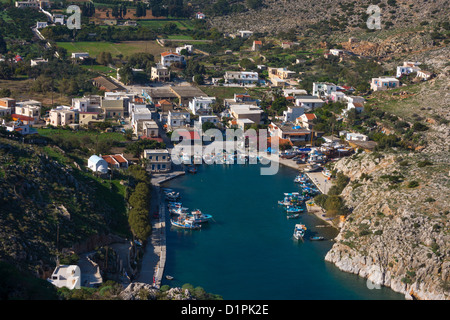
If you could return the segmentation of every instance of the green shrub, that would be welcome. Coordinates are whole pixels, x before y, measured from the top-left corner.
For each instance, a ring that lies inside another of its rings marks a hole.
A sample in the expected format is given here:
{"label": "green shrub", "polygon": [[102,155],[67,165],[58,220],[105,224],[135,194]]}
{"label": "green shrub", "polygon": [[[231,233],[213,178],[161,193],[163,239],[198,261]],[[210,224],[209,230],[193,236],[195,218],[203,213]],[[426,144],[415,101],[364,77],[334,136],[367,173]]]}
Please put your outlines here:
{"label": "green shrub", "polygon": [[407,186],[409,188],[414,188],[418,186],[419,186],[419,182],[418,182],[414,180],[415,181],[410,181]]}

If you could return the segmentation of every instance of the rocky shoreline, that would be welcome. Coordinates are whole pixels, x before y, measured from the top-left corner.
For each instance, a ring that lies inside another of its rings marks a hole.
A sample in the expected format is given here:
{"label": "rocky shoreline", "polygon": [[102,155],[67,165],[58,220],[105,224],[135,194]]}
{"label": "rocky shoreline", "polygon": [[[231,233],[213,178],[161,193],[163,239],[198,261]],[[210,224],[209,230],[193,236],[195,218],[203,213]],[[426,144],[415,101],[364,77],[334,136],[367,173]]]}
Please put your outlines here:
{"label": "rocky shoreline", "polygon": [[[370,154],[363,154],[357,157],[342,159],[336,163],[335,169],[350,177],[350,182],[341,194],[351,212],[343,226],[332,248],[326,255],[325,260],[334,264],[342,271],[356,274],[371,281],[375,287],[386,286],[397,292],[404,294],[406,299],[435,300],[449,300],[450,261],[448,259],[449,248],[448,221],[448,212],[445,188],[439,182],[448,172],[442,171],[440,165],[424,170],[410,167],[407,172],[396,160],[399,155],[387,155],[379,159]],[[424,187],[408,188],[404,183],[392,188],[385,178],[399,171],[406,179],[418,179]],[[416,155],[410,154],[409,158],[411,162],[415,160]]]}

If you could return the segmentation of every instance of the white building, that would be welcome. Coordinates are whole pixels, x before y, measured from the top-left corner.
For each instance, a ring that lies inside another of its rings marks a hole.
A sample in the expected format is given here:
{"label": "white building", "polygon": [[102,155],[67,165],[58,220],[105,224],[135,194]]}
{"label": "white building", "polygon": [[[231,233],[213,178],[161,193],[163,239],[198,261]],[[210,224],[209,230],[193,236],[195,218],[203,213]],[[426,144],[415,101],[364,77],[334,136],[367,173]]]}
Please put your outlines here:
{"label": "white building", "polygon": [[202,125],[207,122],[214,123],[212,124],[217,125],[220,121],[220,119],[215,115],[207,115],[203,116],[200,116],[198,120],[200,123]]}
{"label": "white building", "polygon": [[162,53],[161,54],[161,64],[166,67],[168,67],[172,65],[174,63],[179,63],[184,64],[185,62],[185,57],[177,53],[169,52],[164,52]]}
{"label": "white building", "polygon": [[53,18],[52,19],[54,24],[58,24],[63,25],[65,24],[65,16],[61,14],[53,14]]}
{"label": "white building", "polygon": [[89,58],[89,53],[85,52],[77,52],[75,53],[76,52],[72,53],[71,58],[74,59],[80,59],[82,60],[86,58]]}
{"label": "white building", "polygon": [[369,140],[367,136],[359,133],[355,133],[347,132],[345,135],[345,139],[348,141],[367,141]]}
{"label": "white building", "polygon": [[142,133],[143,127],[143,122],[152,120],[152,113],[146,106],[142,105],[138,106],[140,107],[135,107],[131,114],[131,121],[133,132],[135,135],[139,135]]}
{"label": "white building", "polygon": [[179,111],[173,111],[169,110],[167,118],[167,125],[169,129],[170,130],[171,130],[182,127],[186,127],[190,125],[190,114],[189,112]]}
{"label": "white building", "polygon": [[340,56],[344,54],[344,51],[340,49],[331,49],[330,48],[329,53],[335,56]]}
{"label": "white building", "polygon": [[49,124],[56,127],[60,126],[64,126],[72,124],[74,124],[76,120],[76,113],[74,110],[70,110],[67,106],[67,108],[60,106],[56,108],[49,111],[49,117],[47,121],[47,125]]}
{"label": "white building", "polygon": [[318,83],[314,82],[313,85],[313,90],[312,95],[315,96],[327,98],[332,92],[336,92],[337,91],[337,87],[336,85],[332,83],[322,82]]}
{"label": "white building", "polygon": [[305,96],[307,95],[307,91],[303,89],[292,88],[290,89],[286,88],[284,89],[283,90],[283,95],[286,97],[294,97],[294,98],[298,96]]}
{"label": "white building", "polygon": [[316,108],[320,107],[324,104],[323,100],[316,96],[299,96],[295,98],[295,105],[298,106],[304,107],[304,108],[309,110],[309,109],[313,110]]}
{"label": "white building", "polygon": [[346,96],[343,92],[339,91],[335,91],[337,92],[332,92],[330,95],[331,100],[334,102],[346,101]]}
{"label": "white building", "polygon": [[195,115],[199,114],[202,115],[208,115],[212,113],[212,109],[211,105],[215,103],[216,100],[215,97],[196,97],[190,101],[189,104],[189,108],[191,112]]}
{"label": "white building", "polygon": [[151,79],[152,81],[156,81],[165,82],[170,81],[170,73],[169,68],[159,63],[157,63],[155,67],[151,67]]}
{"label": "white building", "polygon": [[25,101],[26,102],[17,102],[15,108],[15,114],[34,118],[34,122],[38,122],[40,118],[41,107],[41,103],[36,104],[32,104],[32,102]]}
{"label": "white building", "polygon": [[391,89],[396,88],[400,86],[400,84],[399,80],[393,77],[381,77],[377,78],[372,78],[371,85],[370,84],[371,90],[375,91]]}
{"label": "white building", "polygon": [[420,66],[419,68],[420,63],[416,62],[404,62],[402,66],[397,66],[396,77],[396,78],[400,78],[403,75],[409,75],[410,73],[417,72],[420,70]]}
{"label": "white building", "polygon": [[248,38],[252,36],[253,34],[253,32],[252,31],[244,30],[243,31],[239,31],[239,33],[240,37],[244,38]]}
{"label": "white building", "polygon": [[181,55],[181,51],[183,50],[186,50],[188,54],[192,54],[193,52],[193,47],[194,49],[193,45],[189,45],[187,44],[181,47],[176,47],[175,52],[176,50],[176,53]]}
{"label": "white building", "polygon": [[107,161],[100,157],[96,155],[92,155],[88,160],[88,168],[90,169],[94,172],[98,172],[102,174],[106,174],[108,171],[108,165]]}
{"label": "white building", "polygon": [[256,72],[244,71],[226,71],[224,78],[226,84],[227,83],[248,84],[253,84],[259,81],[258,73]]}
{"label": "white building", "polygon": [[79,266],[75,265],[58,265],[55,269],[50,279],[46,279],[55,286],[59,288],[66,287],[70,289],[70,290],[75,289],[81,289],[81,272]]}
{"label": "white building", "polygon": [[45,28],[49,25],[48,24],[47,22],[37,22],[36,24],[36,28],[39,29]]}
{"label": "white building", "polygon": [[30,62],[30,66],[37,66],[39,64],[48,63],[48,60],[46,59],[40,58],[36,58],[38,59],[31,59]]}
{"label": "white building", "polygon": [[420,70],[418,71],[417,72],[417,77],[422,79],[423,80],[428,80],[432,77],[433,73],[428,71]]}
{"label": "white building", "polygon": [[172,163],[169,151],[166,149],[145,149],[143,155],[144,159],[148,159],[147,167],[152,173],[165,172],[169,172],[171,169],[171,163]]}

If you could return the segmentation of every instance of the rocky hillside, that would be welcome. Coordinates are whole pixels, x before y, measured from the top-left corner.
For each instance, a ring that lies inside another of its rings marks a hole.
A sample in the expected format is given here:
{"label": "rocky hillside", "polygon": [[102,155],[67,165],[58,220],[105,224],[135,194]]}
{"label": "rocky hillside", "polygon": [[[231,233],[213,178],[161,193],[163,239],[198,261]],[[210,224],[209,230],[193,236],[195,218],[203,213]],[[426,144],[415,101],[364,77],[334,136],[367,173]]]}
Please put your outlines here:
{"label": "rocky hillside", "polygon": [[126,225],[126,218],[120,216],[118,212],[106,198],[113,198],[113,193],[95,179],[89,177],[73,166],[64,163],[64,158],[60,151],[49,146],[42,147],[0,138],[0,260],[11,263],[24,272],[28,271],[41,278],[45,278],[53,271],[58,253],[60,258],[77,252],[75,248],[79,246],[85,247],[90,237],[110,234],[120,229],[120,225]]}
{"label": "rocky hillside", "polygon": [[[416,26],[421,22],[438,21],[448,19],[449,8],[447,0],[437,0],[432,2],[425,0],[414,1],[410,0],[346,0],[342,1],[328,0],[319,2],[308,0],[286,0],[282,1],[270,0],[264,0],[262,7],[255,10],[251,9],[240,13],[233,13],[222,16],[213,16],[209,17],[211,24],[220,30],[227,32],[235,32],[239,30],[249,30],[262,33],[275,33],[292,29],[302,32],[311,26],[320,27],[318,23],[327,28],[343,31],[351,31],[360,27],[364,28],[367,18],[367,9],[370,4],[376,4],[381,8],[382,22],[383,28],[396,27],[409,27]],[[212,1],[205,1],[208,5]]]}
{"label": "rocky hillside", "polygon": [[350,182],[341,193],[346,205],[351,211],[337,238],[336,243],[327,254],[325,259],[333,263],[343,271],[354,273],[369,279],[372,283],[387,286],[409,298],[422,299],[450,299],[450,293],[450,220],[449,201],[450,191],[449,166],[450,150],[449,103],[448,90],[449,80],[447,66],[434,80],[401,89],[412,93],[408,98],[391,101],[393,93],[386,92],[377,96],[378,107],[400,116],[408,122],[420,121],[425,122],[429,129],[422,133],[421,139],[425,140],[424,147],[417,151],[392,150],[384,152],[362,153],[338,161],[334,168],[350,178]]}

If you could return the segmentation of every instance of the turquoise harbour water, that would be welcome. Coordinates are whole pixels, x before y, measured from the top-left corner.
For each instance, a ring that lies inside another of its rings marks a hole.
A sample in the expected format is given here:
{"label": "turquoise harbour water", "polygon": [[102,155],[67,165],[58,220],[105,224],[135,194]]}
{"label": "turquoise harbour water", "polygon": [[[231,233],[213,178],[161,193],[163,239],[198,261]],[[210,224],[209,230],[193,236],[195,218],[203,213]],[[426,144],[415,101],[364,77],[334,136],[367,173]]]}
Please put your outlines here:
{"label": "turquoise harbour water", "polygon": [[[326,224],[313,215],[305,213],[298,219],[287,219],[285,213],[276,201],[283,199],[283,193],[298,191],[298,186],[293,181],[298,172],[290,168],[280,166],[278,174],[270,176],[261,176],[259,165],[205,165],[198,167],[198,174],[187,174],[166,183],[162,186],[181,192],[183,206],[213,215],[214,221],[203,225],[201,230],[181,230],[170,226],[169,216],[167,212],[167,257],[165,274],[175,277],[171,281],[164,279],[162,283],[172,286],[181,286],[186,283],[202,287],[208,292],[219,294],[226,300],[385,300],[404,299],[403,295],[396,293],[389,288],[369,289],[366,284],[366,280],[358,276],[341,271],[332,264],[324,261],[324,257],[333,244],[330,240],[337,235],[337,230],[329,227],[322,228],[316,226]],[[295,223],[304,223],[308,228],[304,242],[297,241],[292,237]],[[326,241],[309,241],[311,235],[325,236]]]}

